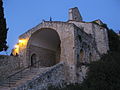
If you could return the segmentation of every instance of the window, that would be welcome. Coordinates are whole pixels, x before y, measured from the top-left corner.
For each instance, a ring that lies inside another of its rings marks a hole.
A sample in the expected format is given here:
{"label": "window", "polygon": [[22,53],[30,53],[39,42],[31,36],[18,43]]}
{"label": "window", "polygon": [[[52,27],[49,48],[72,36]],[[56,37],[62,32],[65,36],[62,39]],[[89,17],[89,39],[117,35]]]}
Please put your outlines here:
{"label": "window", "polygon": [[84,52],[81,48],[80,53],[80,62],[83,62],[84,54]]}

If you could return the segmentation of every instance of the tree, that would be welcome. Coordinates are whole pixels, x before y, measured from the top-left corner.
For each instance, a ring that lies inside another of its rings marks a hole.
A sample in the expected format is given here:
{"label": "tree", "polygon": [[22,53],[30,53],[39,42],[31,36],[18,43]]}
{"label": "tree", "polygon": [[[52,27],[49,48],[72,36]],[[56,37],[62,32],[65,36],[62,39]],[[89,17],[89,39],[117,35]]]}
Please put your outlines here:
{"label": "tree", "polygon": [[111,29],[109,30],[108,31],[109,45],[110,51],[115,52],[120,52],[120,42],[118,34],[115,33],[114,30]]}
{"label": "tree", "polygon": [[6,23],[6,19],[4,17],[4,13],[3,2],[4,1],[0,0],[0,51],[6,51],[8,47],[6,44],[8,43],[6,42],[7,36],[7,31],[8,31]]}

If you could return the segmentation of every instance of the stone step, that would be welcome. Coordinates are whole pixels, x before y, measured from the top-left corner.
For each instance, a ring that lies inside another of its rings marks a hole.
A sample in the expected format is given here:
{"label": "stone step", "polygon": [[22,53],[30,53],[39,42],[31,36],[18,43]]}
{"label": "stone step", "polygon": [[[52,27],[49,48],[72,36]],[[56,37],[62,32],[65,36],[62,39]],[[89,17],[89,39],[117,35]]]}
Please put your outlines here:
{"label": "stone step", "polygon": [[[28,80],[32,80],[32,78],[36,76],[38,74],[43,73],[41,72],[46,71],[47,67],[46,69],[44,68],[32,68],[31,70],[29,69],[24,70],[23,72],[18,74],[14,76],[10,79],[10,82],[9,81],[9,80],[8,80],[0,85],[0,90],[5,90],[2,88],[8,87],[8,88],[16,87],[22,84],[23,83],[24,83]],[[5,89],[8,90],[10,89]],[[21,75],[22,73],[22,77]],[[11,87],[9,87],[9,86],[10,86]]]}
{"label": "stone step", "polygon": [[11,90],[9,89],[11,88],[7,87],[0,86],[0,90]]}
{"label": "stone step", "polygon": [[[10,87],[16,84],[16,82],[7,82],[0,85],[0,86],[5,87]],[[1,90],[1,89],[0,88],[0,90]]]}

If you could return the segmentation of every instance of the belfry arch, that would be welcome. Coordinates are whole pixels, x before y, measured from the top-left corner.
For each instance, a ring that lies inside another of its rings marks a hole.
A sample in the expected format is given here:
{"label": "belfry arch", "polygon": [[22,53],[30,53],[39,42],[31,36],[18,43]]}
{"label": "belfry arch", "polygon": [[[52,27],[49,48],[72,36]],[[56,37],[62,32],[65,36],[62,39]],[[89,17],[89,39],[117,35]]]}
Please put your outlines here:
{"label": "belfry arch", "polygon": [[[54,29],[48,28],[43,28],[39,30],[38,30],[32,34],[28,42],[27,50],[28,48],[27,53],[29,54],[28,56],[29,60],[28,58],[28,63],[31,64],[31,62],[39,63],[39,66],[44,67],[49,67],[54,65],[58,63],[59,63],[60,59],[61,49],[61,42],[60,38],[58,34]],[[32,62],[31,59],[32,55],[34,55],[33,53],[37,54],[35,55],[37,56],[35,62],[32,57]]]}

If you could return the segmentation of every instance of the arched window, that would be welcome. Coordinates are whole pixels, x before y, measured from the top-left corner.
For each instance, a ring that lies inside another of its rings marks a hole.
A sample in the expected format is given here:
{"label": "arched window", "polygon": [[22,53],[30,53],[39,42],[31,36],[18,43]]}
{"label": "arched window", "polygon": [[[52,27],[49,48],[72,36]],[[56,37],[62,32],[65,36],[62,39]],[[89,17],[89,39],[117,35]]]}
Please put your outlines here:
{"label": "arched window", "polygon": [[83,62],[84,54],[84,52],[81,48],[80,53],[80,62]]}
{"label": "arched window", "polygon": [[36,54],[32,54],[31,59],[31,66],[35,66],[37,59],[36,58]]}

